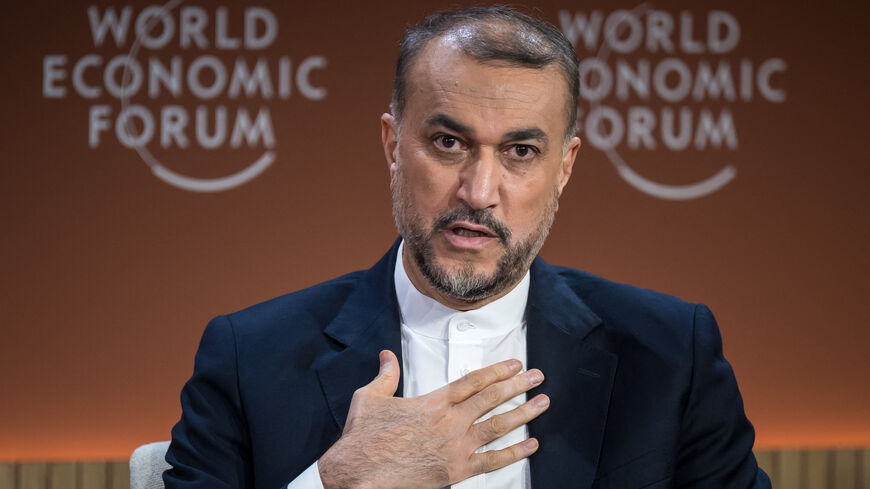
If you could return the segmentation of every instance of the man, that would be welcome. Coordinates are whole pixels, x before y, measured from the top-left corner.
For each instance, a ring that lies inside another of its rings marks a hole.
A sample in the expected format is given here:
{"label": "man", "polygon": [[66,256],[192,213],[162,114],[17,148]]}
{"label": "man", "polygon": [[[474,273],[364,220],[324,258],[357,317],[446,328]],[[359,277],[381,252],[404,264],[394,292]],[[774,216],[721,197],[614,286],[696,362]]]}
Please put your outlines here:
{"label": "man", "polygon": [[376,266],[212,321],[203,336],[193,376],[182,392],[183,417],[175,428],[167,459],[174,467],[163,476],[168,487],[242,487],[411,488],[713,487],[730,488],[770,487],[751,452],[754,437],[730,368],[723,357],[715,320],[706,307],[608,281],[578,271],[550,266],[535,257],[547,236],[581,141],[574,135],[578,89],[577,62],[571,44],[550,25],[500,6],[435,14],[405,36],[397,66],[391,114],[382,115],[382,141],[390,171],[394,214],[401,239]]}

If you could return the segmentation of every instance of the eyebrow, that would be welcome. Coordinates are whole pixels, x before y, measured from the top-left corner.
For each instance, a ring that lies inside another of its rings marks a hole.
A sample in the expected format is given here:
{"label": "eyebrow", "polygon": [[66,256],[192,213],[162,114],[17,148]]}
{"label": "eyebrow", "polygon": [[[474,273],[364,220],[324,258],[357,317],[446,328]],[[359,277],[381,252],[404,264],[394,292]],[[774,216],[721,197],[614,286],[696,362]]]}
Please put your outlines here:
{"label": "eyebrow", "polygon": [[539,128],[535,127],[528,128],[509,132],[505,135],[508,140],[538,140],[545,144],[548,140],[547,134]]}
{"label": "eyebrow", "polygon": [[473,134],[474,132],[471,128],[461,123],[442,113],[436,113],[426,119],[424,124],[428,127],[435,126],[442,126],[452,131],[465,135]]}
{"label": "eyebrow", "polygon": [[[446,114],[440,113],[436,113],[426,119],[424,124],[426,127],[441,126],[463,135],[472,135],[474,132],[472,128],[455,120]],[[505,140],[537,140],[546,143],[549,139],[546,133],[541,129],[537,127],[528,128],[511,131],[505,134]]]}

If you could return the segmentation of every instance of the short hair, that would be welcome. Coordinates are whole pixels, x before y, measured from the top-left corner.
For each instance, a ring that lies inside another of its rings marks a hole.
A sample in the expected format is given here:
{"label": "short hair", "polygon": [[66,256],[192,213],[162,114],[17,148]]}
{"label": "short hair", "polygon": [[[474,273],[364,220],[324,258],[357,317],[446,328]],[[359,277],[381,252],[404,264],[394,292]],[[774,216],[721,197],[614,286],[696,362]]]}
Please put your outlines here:
{"label": "short hair", "polygon": [[501,61],[513,66],[541,69],[554,63],[560,67],[570,92],[567,120],[566,141],[576,133],[579,90],[580,86],[578,63],[573,45],[559,30],[549,23],[530,16],[506,6],[491,6],[442,11],[429,16],[422,22],[408,29],[400,45],[390,107],[399,124],[406,104],[408,72],[416,57],[430,41],[453,32],[461,31],[458,41],[459,46],[466,55],[481,62]]}

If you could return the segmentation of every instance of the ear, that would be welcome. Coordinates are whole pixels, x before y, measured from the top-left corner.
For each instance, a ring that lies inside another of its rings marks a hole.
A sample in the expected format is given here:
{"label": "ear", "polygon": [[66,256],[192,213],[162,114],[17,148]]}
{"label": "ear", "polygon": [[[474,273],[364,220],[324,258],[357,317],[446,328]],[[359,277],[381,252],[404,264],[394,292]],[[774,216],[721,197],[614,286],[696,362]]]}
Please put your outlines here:
{"label": "ear", "polygon": [[573,166],[581,144],[581,140],[574,135],[568,143],[567,147],[563,155],[560,168],[558,191],[560,196],[564,187],[568,182],[572,173]]}
{"label": "ear", "polygon": [[390,175],[391,189],[397,167],[398,155],[397,156],[398,140],[398,136],[395,118],[390,113],[384,113],[381,117],[381,131],[383,150],[389,167]]}

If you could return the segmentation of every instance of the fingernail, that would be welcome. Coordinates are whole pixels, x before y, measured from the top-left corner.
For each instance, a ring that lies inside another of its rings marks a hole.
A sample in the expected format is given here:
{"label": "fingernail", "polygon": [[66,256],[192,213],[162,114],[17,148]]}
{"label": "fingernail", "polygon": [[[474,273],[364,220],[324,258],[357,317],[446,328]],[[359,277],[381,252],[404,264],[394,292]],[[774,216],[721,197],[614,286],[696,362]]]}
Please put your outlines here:
{"label": "fingernail", "polygon": [[380,364],[379,371],[382,373],[386,373],[392,371],[393,366],[392,363],[387,360],[387,356],[385,352],[380,352],[379,357]]}
{"label": "fingernail", "polygon": [[525,448],[530,451],[537,449],[538,445],[538,443],[536,439],[532,438],[527,440],[523,443],[524,448]]}
{"label": "fingernail", "polygon": [[547,407],[549,405],[550,401],[548,397],[546,396],[539,396],[541,397],[536,397],[533,402],[535,407],[540,408],[542,409]]}
{"label": "fingernail", "polygon": [[513,372],[517,372],[521,370],[522,366],[521,362],[514,360],[509,363],[509,369]]}
{"label": "fingernail", "polygon": [[541,372],[537,371],[531,371],[528,375],[529,382],[533,385],[540,384],[543,380],[543,376]]}

